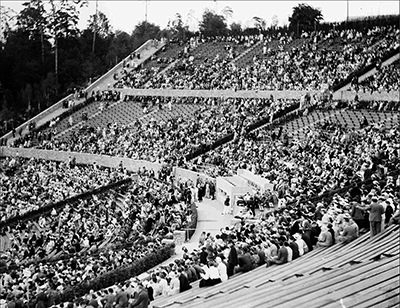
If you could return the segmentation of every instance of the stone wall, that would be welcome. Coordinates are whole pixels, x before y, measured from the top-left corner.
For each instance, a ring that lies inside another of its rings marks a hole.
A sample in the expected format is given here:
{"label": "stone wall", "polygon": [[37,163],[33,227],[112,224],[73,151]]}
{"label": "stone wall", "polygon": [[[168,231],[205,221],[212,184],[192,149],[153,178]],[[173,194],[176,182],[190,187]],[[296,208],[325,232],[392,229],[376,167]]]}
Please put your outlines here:
{"label": "stone wall", "polygon": [[47,160],[62,161],[66,161],[70,158],[75,158],[78,164],[93,164],[95,161],[97,165],[112,168],[117,168],[122,160],[123,167],[130,171],[136,171],[140,168],[152,169],[156,172],[161,169],[162,165],[142,160],[136,160],[128,158],[112,156],[83,153],[62,151],[44,150],[30,148],[20,148],[0,147],[0,157],[10,157],[39,158]]}

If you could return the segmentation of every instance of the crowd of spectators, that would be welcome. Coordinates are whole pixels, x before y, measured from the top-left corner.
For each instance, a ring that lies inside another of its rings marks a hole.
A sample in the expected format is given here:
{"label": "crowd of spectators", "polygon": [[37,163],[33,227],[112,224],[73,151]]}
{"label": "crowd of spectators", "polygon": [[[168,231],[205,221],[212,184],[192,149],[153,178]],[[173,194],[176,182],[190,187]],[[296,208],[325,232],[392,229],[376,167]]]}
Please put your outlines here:
{"label": "crowd of spectators", "polygon": [[[77,131],[67,140],[61,139],[45,140],[37,147],[43,149],[59,150],[121,156],[137,159],[142,159],[154,162],[183,165],[186,156],[195,150],[211,144],[217,140],[229,134],[233,134],[238,137],[244,132],[249,125],[263,118],[269,118],[274,114],[298,102],[295,100],[286,100],[234,98],[194,98],[194,103],[202,105],[191,118],[184,119],[180,116],[160,122],[153,120],[143,124],[139,121],[129,126],[122,126],[115,123],[103,128],[88,128]],[[182,99],[174,99],[175,103]],[[149,99],[154,101],[154,97]]]}
{"label": "crowd of spectators", "polygon": [[150,302],[161,297],[171,296],[191,289],[195,283],[201,287],[209,287],[225,282],[235,274],[248,272],[257,267],[263,266],[267,267],[289,263],[316,249],[323,249],[338,243],[348,243],[356,239],[371,226],[371,238],[391,225],[400,223],[399,197],[400,180],[387,177],[371,187],[353,187],[343,196],[336,194],[330,199],[324,199],[316,203],[303,201],[297,204],[265,212],[258,221],[242,219],[232,226],[223,228],[214,236],[203,231],[199,240],[199,248],[190,252],[183,246],[183,257],[148,272],[148,277],[140,280],[136,277],[108,289],[90,293],[76,300],[72,305],[89,305],[95,307],[107,304],[135,307],[140,301],[145,303],[143,307],[147,307]]}
{"label": "crowd of spectators", "polygon": [[[198,281],[200,288],[226,282],[234,273],[251,271],[254,267],[288,263],[317,248],[328,247],[337,242],[350,242],[369,229],[373,237],[392,223],[400,223],[399,201],[400,195],[400,124],[386,130],[383,125],[365,125],[360,129],[350,130],[335,123],[323,123],[310,128],[305,139],[294,142],[282,130],[271,132],[261,130],[251,135],[245,133],[248,125],[299,102],[292,100],[221,98],[194,98],[192,103],[202,105],[191,119],[175,118],[161,122],[152,120],[147,123],[137,122],[130,126],[111,124],[104,128],[87,128],[77,131],[69,140],[48,138],[41,140],[39,148],[121,156],[161,163],[184,165],[186,155],[229,134],[235,134],[234,141],[200,157],[197,162],[214,166],[208,172],[214,176],[233,175],[238,168],[248,169],[273,183],[273,192],[258,193],[244,202],[248,215],[241,216],[240,222],[230,227],[222,228],[217,235],[201,234],[199,249],[189,253],[185,247],[183,258],[149,272],[149,279],[142,281],[134,278],[115,287],[90,293],[65,307],[147,307],[148,302],[160,296],[169,296],[191,289],[191,284]],[[23,307],[32,303],[38,307],[49,307],[58,303],[57,297],[66,289],[91,280],[115,269],[128,265],[161,247],[164,239],[172,239],[173,231],[187,228],[192,202],[215,197],[214,182],[180,183],[180,189],[173,187],[170,167],[160,171],[156,180],[154,171],[144,169],[138,171],[138,181],[126,187],[77,201],[27,222],[20,222],[1,231],[10,236],[11,246],[0,257],[0,305]],[[351,30],[328,33],[323,40],[341,39],[342,50],[321,50],[311,41],[293,49],[280,47],[276,50],[263,48],[263,57],[255,57],[252,66],[239,68],[229,62],[232,56],[215,58],[198,65],[187,57],[174,69],[161,76],[151,69],[138,69],[125,74],[116,86],[142,87],[149,79],[148,87],[183,88],[188,89],[287,90],[320,89],[346,77],[352,72],[379,59],[390,49],[398,47],[399,30],[392,27],[377,27],[364,33]],[[33,159],[7,158],[1,162],[0,211],[4,220],[130,176],[123,170],[114,170],[92,166],[77,166],[73,160],[63,163],[50,162]],[[373,90],[387,89],[386,80],[392,89],[398,85],[389,72],[381,70],[378,82],[372,81]],[[235,41],[253,46],[258,36]],[[109,91],[109,96],[96,99],[118,100],[117,92]],[[151,98],[149,105],[163,105],[165,99]],[[255,208],[262,209],[262,215],[256,217]],[[257,222],[246,222],[246,218],[259,218]],[[291,43],[290,39],[283,38],[282,43]],[[334,191],[340,192],[328,197]]]}
{"label": "crowd of spectators", "polygon": [[[275,49],[267,48],[268,44],[266,39],[265,47],[259,56],[254,56],[252,65],[243,67],[236,67],[231,58],[217,54],[215,58],[205,60],[204,63],[199,64],[191,58],[184,58],[173,68],[161,74],[147,70],[139,70],[129,77],[123,78],[119,86],[155,88],[194,89],[225,89],[248,90],[316,90],[328,88],[340,81],[345,79],[353,72],[372,63],[378,62],[385,54],[399,46],[400,31],[392,26],[387,27],[376,27],[363,33],[351,30],[335,31],[330,32],[326,39],[334,39],[336,35],[341,38],[338,49],[330,48],[321,48],[311,38],[301,45],[291,48],[283,48],[283,44],[278,44],[279,48]],[[290,43],[289,38],[286,43]]]}
{"label": "crowd of spectators", "polygon": [[287,202],[294,198],[304,195],[310,197],[347,186],[352,182],[362,180],[371,180],[371,170],[384,174],[400,169],[400,128],[397,124],[389,130],[385,129],[383,124],[368,125],[362,129],[350,129],[337,125],[330,126],[328,131],[320,127],[310,129],[305,140],[296,142],[289,142],[289,138],[283,138],[284,134],[280,136],[272,135],[265,140],[265,136],[270,134],[260,130],[247,138],[241,138],[238,142],[226,144],[219,148],[204,155],[199,162],[213,165],[211,170],[213,176],[233,175],[238,168],[247,169],[268,179],[276,187],[282,202]]}
{"label": "crowd of spectators", "polygon": [[360,91],[365,93],[386,92],[393,92],[398,93],[400,89],[400,61],[397,60],[389,65],[382,67],[381,66],[377,67],[378,72],[372,75],[360,82],[357,82],[351,86],[356,92]]}
{"label": "crowd of spectators", "polygon": [[1,160],[0,179],[0,215],[3,222],[12,217],[21,215],[52,203],[55,203],[84,192],[89,191],[122,179],[126,177],[124,173],[107,168],[100,167],[96,165],[79,165],[71,158],[65,162],[59,162],[33,158],[29,159],[25,159],[20,157],[7,157]]}
{"label": "crowd of spectators", "polygon": [[[99,195],[94,195],[87,199],[78,201],[44,215],[33,221],[19,223],[12,228],[7,228],[6,232],[11,235],[11,247],[1,255],[1,265],[8,268],[0,275],[1,289],[0,295],[8,294],[9,298],[22,300],[24,303],[38,301],[44,296],[48,300],[54,302],[56,294],[62,294],[64,290],[77,284],[89,281],[115,269],[128,265],[161,247],[165,239],[172,239],[174,230],[181,230],[187,227],[191,201],[190,192],[184,194],[170,183],[166,183],[154,178],[154,171],[143,169],[139,171],[139,180],[126,187],[120,189],[123,191],[107,191]],[[162,170],[158,176],[171,179],[168,170]],[[46,259],[50,254],[60,256],[53,259]]]}

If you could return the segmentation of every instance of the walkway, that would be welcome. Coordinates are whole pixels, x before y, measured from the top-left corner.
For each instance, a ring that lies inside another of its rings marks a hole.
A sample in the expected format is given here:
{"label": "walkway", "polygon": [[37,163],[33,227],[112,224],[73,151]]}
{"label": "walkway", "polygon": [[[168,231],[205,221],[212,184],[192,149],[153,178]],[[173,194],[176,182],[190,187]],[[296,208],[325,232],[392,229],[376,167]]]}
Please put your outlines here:
{"label": "walkway", "polygon": [[[199,248],[199,239],[202,232],[211,233],[212,236],[214,236],[218,233],[220,229],[231,225],[231,221],[234,215],[222,215],[223,208],[223,204],[216,200],[205,199],[200,203],[197,202],[198,216],[198,220],[197,227],[195,232],[189,241],[181,245],[176,245],[175,250],[175,255],[169,259],[162,263],[156,266],[156,268],[167,265],[177,259],[181,259],[183,257],[183,253],[182,248],[185,247],[187,248],[189,252]],[[147,273],[144,273],[140,275],[137,277],[142,280],[149,276]]]}

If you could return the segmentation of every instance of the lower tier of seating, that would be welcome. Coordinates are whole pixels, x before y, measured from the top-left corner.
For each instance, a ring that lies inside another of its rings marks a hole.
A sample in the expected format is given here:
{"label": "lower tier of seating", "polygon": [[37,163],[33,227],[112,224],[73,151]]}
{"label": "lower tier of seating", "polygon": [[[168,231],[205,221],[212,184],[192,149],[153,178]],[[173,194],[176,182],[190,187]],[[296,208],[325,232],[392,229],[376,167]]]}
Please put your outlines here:
{"label": "lower tier of seating", "polygon": [[389,307],[400,304],[399,292],[400,278],[400,253],[398,244],[400,239],[400,226],[392,226],[381,233],[370,239],[370,235],[366,234],[349,244],[340,243],[325,249],[316,249],[300,258],[284,265],[267,267],[262,266],[250,272],[234,276],[226,282],[210,287],[200,289],[196,286],[190,290],[170,297],[159,298],[150,304],[152,308],[203,307],[221,308],[226,307],[302,307]]}

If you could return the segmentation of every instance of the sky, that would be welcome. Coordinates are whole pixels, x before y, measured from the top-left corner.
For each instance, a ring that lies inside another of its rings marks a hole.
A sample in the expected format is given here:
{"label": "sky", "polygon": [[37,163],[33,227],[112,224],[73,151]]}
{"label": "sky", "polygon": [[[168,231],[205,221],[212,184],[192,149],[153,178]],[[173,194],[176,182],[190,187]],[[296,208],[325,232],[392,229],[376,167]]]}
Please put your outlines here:
{"label": "sky", "polygon": [[[271,26],[272,16],[277,15],[280,26],[288,23],[288,18],[292,12],[292,8],[299,3],[306,3],[314,7],[321,9],[325,21],[333,22],[345,20],[347,15],[347,2],[349,7],[349,17],[355,17],[376,15],[399,14],[400,1],[357,1],[353,0],[329,1],[229,1],[216,1],[212,0],[204,1],[178,1],[156,0],[145,1],[143,0],[136,0],[114,1],[98,0],[98,9],[104,13],[108,18],[113,29],[125,31],[131,33],[134,28],[137,24],[145,19],[146,5],[147,3],[147,20],[160,26],[162,29],[166,27],[169,20],[173,20],[176,13],[180,13],[185,24],[189,25],[190,30],[195,30],[198,23],[205,9],[208,8],[222,14],[224,7],[230,7],[233,11],[232,17],[228,18],[228,24],[234,22],[240,22],[243,27],[253,26],[252,18],[256,16],[266,20],[267,26]],[[79,28],[82,29],[86,28],[89,16],[95,13],[96,9],[96,0],[89,0],[89,7],[82,8],[80,14]],[[21,10],[23,1],[14,0],[10,1],[0,0],[2,6],[11,8],[17,12]]]}

